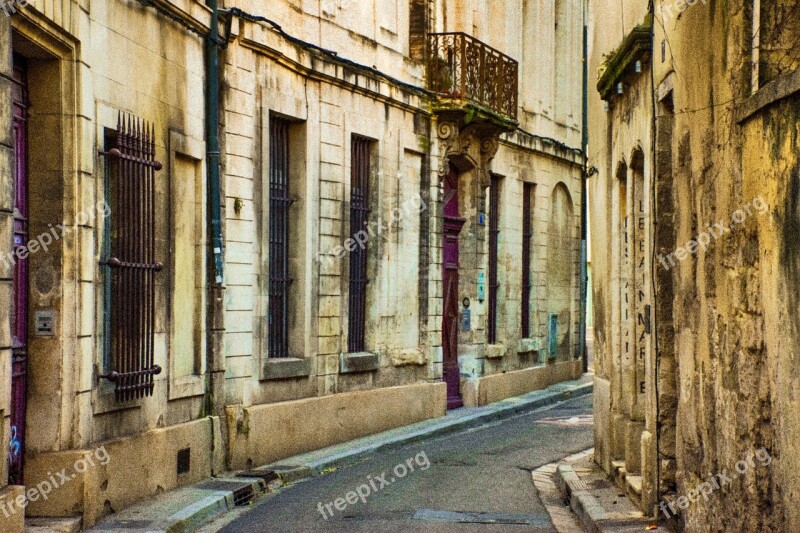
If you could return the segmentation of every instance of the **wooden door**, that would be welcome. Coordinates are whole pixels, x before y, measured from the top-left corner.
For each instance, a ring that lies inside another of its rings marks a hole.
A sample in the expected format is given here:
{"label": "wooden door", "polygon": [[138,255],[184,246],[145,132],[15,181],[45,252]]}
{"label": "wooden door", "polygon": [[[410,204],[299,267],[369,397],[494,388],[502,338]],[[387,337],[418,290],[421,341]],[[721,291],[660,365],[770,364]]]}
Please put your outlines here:
{"label": "wooden door", "polygon": [[459,306],[459,234],[465,222],[464,218],[459,218],[458,191],[458,173],[455,168],[451,166],[449,174],[445,178],[444,186],[443,283],[443,366],[444,380],[447,385],[447,409],[453,409],[463,406],[460,390],[460,370],[458,360],[458,332],[460,319]]}

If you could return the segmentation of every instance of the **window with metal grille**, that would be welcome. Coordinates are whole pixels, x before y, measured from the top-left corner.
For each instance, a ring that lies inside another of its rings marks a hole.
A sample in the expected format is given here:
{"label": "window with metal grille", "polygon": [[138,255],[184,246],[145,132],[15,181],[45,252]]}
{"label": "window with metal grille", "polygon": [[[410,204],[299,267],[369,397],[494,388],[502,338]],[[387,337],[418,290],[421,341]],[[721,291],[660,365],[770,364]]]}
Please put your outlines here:
{"label": "window with metal grille", "polygon": [[115,397],[118,402],[125,402],[152,395],[154,390],[154,376],[161,373],[161,367],[155,364],[154,351],[156,274],[164,267],[155,257],[155,172],[161,170],[162,164],[155,160],[155,131],[151,124],[132,116],[120,114],[116,131],[107,134],[107,151],[101,153],[107,157],[106,199],[112,211],[106,222],[105,257],[101,263],[106,272],[106,340],[108,372],[100,377],[115,383]]}
{"label": "window with metal grille", "polygon": [[489,200],[489,291],[488,316],[488,328],[487,335],[489,344],[497,344],[497,308],[498,304],[497,299],[499,283],[498,280],[498,240],[500,231],[499,228],[499,190],[501,177],[492,174],[490,183]]}
{"label": "window with metal grille", "polygon": [[521,334],[522,338],[530,338],[531,331],[530,324],[530,314],[532,281],[531,270],[533,226],[532,223],[532,206],[533,184],[524,182],[523,187],[522,228],[522,291],[521,314]]}
{"label": "window with metal grille", "polygon": [[290,208],[292,201],[290,197],[289,179],[290,161],[289,130],[290,124],[287,120],[274,117],[270,117],[269,170],[269,295],[269,358],[289,358],[289,292],[292,281],[290,274],[289,252],[290,236]]}
{"label": "window with metal grille", "polygon": [[349,257],[350,270],[349,289],[348,334],[348,352],[353,353],[365,351],[365,336],[368,276],[367,267],[367,243],[362,239],[356,239],[357,234],[367,229],[369,210],[369,184],[371,164],[370,158],[371,140],[355,136],[352,138],[351,153],[350,229],[350,238],[359,243],[351,249]]}

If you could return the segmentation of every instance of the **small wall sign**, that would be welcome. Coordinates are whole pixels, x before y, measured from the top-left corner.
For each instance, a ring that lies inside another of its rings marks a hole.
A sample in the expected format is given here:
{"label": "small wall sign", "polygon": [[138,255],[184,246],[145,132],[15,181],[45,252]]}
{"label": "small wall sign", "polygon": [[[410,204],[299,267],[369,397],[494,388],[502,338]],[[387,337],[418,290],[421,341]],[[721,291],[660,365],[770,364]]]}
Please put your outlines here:
{"label": "small wall sign", "polygon": [[35,335],[42,337],[50,337],[55,335],[55,311],[51,309],[47,309],[45,310],[37,310],[35,313]]}
{"label": "small wall sign", "polygon": [[478,277],[477,298],[479,302],[483,302],[485,299],[486,277],[484,272],[479,272]]}
{"label": "small wall sign", "polygon": [[465,308],[462,312],[462,331],[467,332],[471,330],[471,310]]}

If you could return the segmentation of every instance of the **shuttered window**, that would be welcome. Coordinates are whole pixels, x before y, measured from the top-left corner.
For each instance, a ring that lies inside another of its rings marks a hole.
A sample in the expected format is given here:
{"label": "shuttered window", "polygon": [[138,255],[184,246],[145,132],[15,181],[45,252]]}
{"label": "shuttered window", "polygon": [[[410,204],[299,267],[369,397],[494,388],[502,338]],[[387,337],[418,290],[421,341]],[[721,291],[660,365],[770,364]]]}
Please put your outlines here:
{"label": "shuttered window", "polygon": [[530,324],[530,314],[532,282],[531,269],[533,228],[532,227],[532,214],[531,210],[532,206],[533,184],[529,183],[523,183],[522,233],[522,291],[521,314],[521,334],[522,338],[530,338],[531,331]]}
{"label": "shuttered window", "polygon": [[359,243],[350,251],[349,260],[350,267],[349,290],[348,338],[348,350],[351,354],[365,351],[365,336],[368,276],[367,267],[367,255],[368,245],[365,239],[356,237],[360,232],[366,231],[370,209],[369,204],[370,150],[372,142],[367,139],[355,136],[352,138],[351,155],[350,229],[349,237]]}
{"label": "shuttered window", "polygon": [[107,157],[108,165],[106,188],[106,198],[112,211],[106,223],[105,257],[101,263],[106,272],[107,288],[106,308],[108,317],[106,335],[109,372],[102,377],[116,384],[115,397],[118,402],[125,402],[152,395],[154,390],[154,376],[161,373],[161,367],[155,364],[154,353],[156,275],[164,267],[155,257],[155,175],[163,166],[155,159],[154,126],[132,116],[120,115],[116,131],[106,137],[112,149],[102,153]]}
{"label": "shuttered window", "polygon": [[490,184],[489,199],[489,281],[488,328],[487,335],[489,344],[497,344],[497,324],[498,268],[498,252],[499,224],[499,195],[500,177],[496,175],[492,175]]}
{"label": "shuttered window", "polygon": [[289,358],[289,290],[292,282],[289,263],[289,241],[291,233],[289,211],[291,203],[289,184],[289,122],[283,119],[270,117],[269,190],[269,343],[269,358]]}

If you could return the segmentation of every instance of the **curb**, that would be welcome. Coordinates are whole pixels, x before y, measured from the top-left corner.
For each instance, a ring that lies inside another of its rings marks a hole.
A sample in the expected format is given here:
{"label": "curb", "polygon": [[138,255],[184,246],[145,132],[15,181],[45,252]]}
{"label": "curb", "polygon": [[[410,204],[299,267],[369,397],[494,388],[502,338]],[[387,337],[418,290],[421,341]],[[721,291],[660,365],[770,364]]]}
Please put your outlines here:
{"label": "curb", "polygon": [[[222,490],[216,491],[199,501],[181,509],[163,520],[158,525],[158,529],[170,533],[187,533],[195,530],[207,523],[237,508],[237,494],[240,490]],[[227,483],[239,483],[243,485],[249,485],[252,499],[256,499],[265,491],[266,487],[260,479],[239,478],[235,479],[217,478],[216,482]]]}
{"label": "curb", "polygon": [[[120,531],[137,531],[179,533],[190,533],[203,525],[228,513],[246,503],[257,498],[276,484],[280,486],[299,482],[363,460],[376,453],[392,450],[427,439],[445,436],[467,429],[474,429],[571,399],[587,395],[593,391],[593,382],[576,385],[555,384],[548,389],[533,392],[476,409],[477,412],[457,413],[437,419],[432,419],[312,452],[286,459],[278,463],[240,472],[234,477],[214,478],[174,491],[172,496],[191,503],[177,509],[173,506],[161,515],[153,509],[154,501],[137,506],[147,509],[121,516],[97,529],[93,528],[88,531]],[[136,529],[140,523],[144,529]],[[157,499],[154,507],[159,506]]]}
{"label": "curb", "polygon": [[317,459],[307,459],[302,455],[259,468],[258,471],[273,471],[282,478],[285,472],[292,472],[290,483],[321,475],[328,471],[352,464],[379,452],[389,451],[427,439],[450,435],[468,428],[476,428],[494,422],[503,420],[571,399],[591,394],[593,390],[593,383],[587,383],[558,391],[536,391],[519,397],[503,400],[494,404],[492,409],[483,412],[466,415],[455,419],[441,421],[432,425],[430,420],[419,423],[427,426],[405,432],[382,442],[370,443]]}
{"label": "curb", "polygon": [[[262,478],[212,478],[200,483],[171,491],[171,502],[164,499],[149,500],[132,506],[86,530],[90,532],[116,532],[181,533],[189,533],[245,504],[256,499],[267,490],[267,485]],[[46,531],[53,532],[62,530],[47,528]]]}
{"label": "curb", "polygon": [[568,504],[583,526],[585,531],[592,533],[602,533],[601,523],[609,518],[599,501],[589,492],[588,486],[578,477],[571,465],[565,464],[559,464],[556,471],[555,481],[564,499]]}

